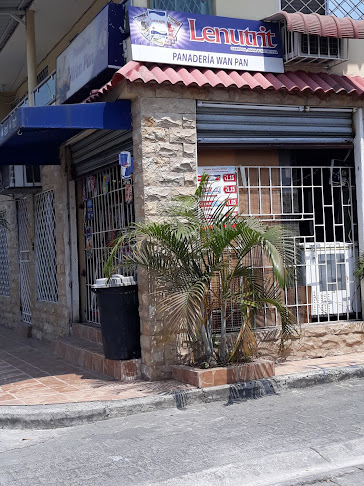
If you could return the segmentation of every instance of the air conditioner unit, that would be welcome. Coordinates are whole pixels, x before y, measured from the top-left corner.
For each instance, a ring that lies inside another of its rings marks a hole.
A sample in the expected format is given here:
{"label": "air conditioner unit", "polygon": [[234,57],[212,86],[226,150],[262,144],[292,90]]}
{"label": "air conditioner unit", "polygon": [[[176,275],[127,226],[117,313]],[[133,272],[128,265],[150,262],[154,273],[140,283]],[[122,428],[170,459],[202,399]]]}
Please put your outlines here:
{"label": "air conditioner unit", "polygon": [[12,165],[8,165],[0,167],[0,194],[5,194],[24,193],[37,191],[41,187],[40,166]]}
{"label": "air conditioner unit", "polygon": [[348,59],[348,45],[347,40],[333,37],[322,37],[310,34],[304,34],[296,32],[288,32],[284,26],[282,32],[282,36],[284,48],[284,60],[286,64],[299,64],[309,63],[320,64],[335,64]]}

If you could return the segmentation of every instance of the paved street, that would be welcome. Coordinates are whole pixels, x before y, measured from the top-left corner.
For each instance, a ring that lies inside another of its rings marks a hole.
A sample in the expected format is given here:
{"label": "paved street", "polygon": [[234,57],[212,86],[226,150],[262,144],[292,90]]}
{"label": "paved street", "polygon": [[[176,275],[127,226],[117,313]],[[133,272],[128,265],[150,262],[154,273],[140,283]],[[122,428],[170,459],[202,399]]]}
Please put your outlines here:
{"label": "paved street", "polygon": [[[77,485],[100,486],[160,485],[167,486],[194,485],[198,486],[233,485],[260,486],[301,484],[355,486],[364,485],[364,380],[353,380],[301,390],[288,391],[283,394],[226,406],[221,402],[193,407],[183,410],[163,410],[70,428],[38,431],[0,430],[0,486],[73,486]],[[306,482],[314,474],[316,479]]]}

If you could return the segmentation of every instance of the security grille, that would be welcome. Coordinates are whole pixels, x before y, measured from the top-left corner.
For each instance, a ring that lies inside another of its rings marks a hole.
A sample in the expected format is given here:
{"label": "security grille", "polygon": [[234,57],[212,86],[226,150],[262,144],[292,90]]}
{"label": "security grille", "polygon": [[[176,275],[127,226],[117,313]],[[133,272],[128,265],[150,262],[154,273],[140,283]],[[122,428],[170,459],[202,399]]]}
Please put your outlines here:
{"label": "security grille", "polygon": [[[255,216],[272,225],[279,223],[290,227],[296,246],[297,279],[294,285],[286,290],[284,294],[285,303],[291,310],[300,324],[305,323],[356,319],[360,319],[360,296],[358,283],[353,276],[354,265],[358,254],[358,229],[355,203],[356,193],[354,171],[352,167],[338,166],[334,164],[330,167],[240,167],[239,205],[241,214]],[[257,327],[263,327],[279,325],[279,316],[274,308],[266,306],[263,313],[257,320]],[[255,254],[253,264],[268,280],[273,271],[262,255]]]}
{"label": "security grille", "polygon": [[6,215],[4,211],[0,213],[0,296],[10,296],[9,275],[9,267],[8,244],[6,222]]}
{"label": "security grille", "polygon": [[38,301],[57,302],[58,298],[57,270],[56,261],[56,245],[55,222],[54,195],[54,191],[51,190],[41,193],[35,196],[35,247],[36,269],[36,292]]}
{"label": "security grille", "polygon": [[27,198],[17,200],[18,220],[19,255],[19,270],[20,290],[21,312],[22,319],[24,322],[31,323],[31,302],[30,279],[30,268],[29,270],[30,261],[29,256],[30,252],[29,223],[27,205]]}
{"label": "security grille", "polygon": [[211,0],[152,0],[151,7],[154,8],[164,10],[178,11],[205,14],[211,14]]}
{"label": "security grille", "polygon": [[315,13],[322,15],[333,15],[337,17],[350,17],[354,19],[359,20],[364,18],[364,1],[352,0],[347,0],[343,1],[339,0],[281,0],[281,9],[290,13],[299,12],[306,14]]}
{"label": "security grille", "polygon": [[[95,296],[91,288],[97,278],[103,278],[105,259],[109,250],[113,245],[114,240],[122,233],[126,232],[131,223],[135,221],[132,180],[128,181],[122,180],[119,165],[95,172],[92,176],[85,177],[82,182],[83,188],[84,212],[84,255],[86,294],[84,313],[85,321],[100,324],[99,313]],[[127,253],[130,249],[124,246],[116,257],[115,265],[123,253]],[[125,275],[135,275],[129,270],[121,268],[115,272]]]}

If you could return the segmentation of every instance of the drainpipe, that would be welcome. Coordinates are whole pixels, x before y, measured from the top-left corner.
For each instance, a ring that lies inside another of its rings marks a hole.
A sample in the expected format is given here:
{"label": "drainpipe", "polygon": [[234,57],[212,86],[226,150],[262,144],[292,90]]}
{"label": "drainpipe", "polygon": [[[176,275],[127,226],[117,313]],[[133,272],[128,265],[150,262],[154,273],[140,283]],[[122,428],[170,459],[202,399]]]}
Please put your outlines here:
{"label": "drainpipe", "polygon": [[34,106],[34,91],[36,87],[37,83],[36,68],[36,61],[35,38],[35,32],[34,11],[30,10],[26,10],[26,40],[27,62],[28,91],[29,106]]}
{"label": "drainpipe", "polygon": [[[354,113],[354,126],[355,130],[354,149],[355,169],[356,175],[355,174],[357,193],[357,198],[358,230],[359,253],[364,253],[364,130],[363,109],[359,107]],[[364,281],[361,281],[361,298],[362,312],[364,312]]]}

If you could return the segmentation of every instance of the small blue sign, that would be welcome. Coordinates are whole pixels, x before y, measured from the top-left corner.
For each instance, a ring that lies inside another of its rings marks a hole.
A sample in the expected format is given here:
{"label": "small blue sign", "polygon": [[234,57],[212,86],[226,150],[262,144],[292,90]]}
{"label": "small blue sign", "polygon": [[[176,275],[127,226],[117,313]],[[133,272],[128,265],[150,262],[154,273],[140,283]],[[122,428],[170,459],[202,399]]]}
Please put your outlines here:
{"label": "small blue sign", "polygon": [[88,198],[86,203],[87,219],[89,220],[93,220],[94,215],[93,212],[93,202],[92,198]]}

